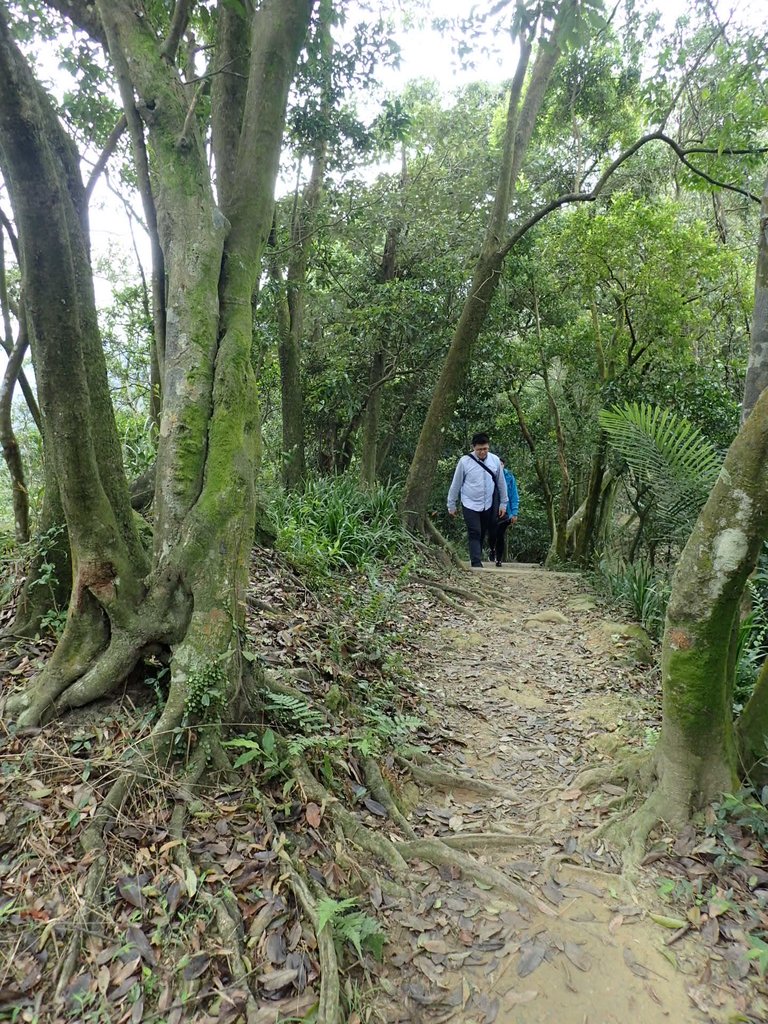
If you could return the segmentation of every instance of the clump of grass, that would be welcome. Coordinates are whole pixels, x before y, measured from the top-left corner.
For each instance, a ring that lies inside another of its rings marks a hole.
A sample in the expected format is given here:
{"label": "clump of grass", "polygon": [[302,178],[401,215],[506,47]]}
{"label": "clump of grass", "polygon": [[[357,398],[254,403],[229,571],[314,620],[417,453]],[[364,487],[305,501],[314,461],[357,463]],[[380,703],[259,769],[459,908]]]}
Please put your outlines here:
{"label": "clump of grass", "polygon": [[379,485],[370,489],[362,489],[352,477],[331,477],[311,482],[302,493],[283,494],[274,504],[272,513],[277,533],[277,547],[295,562],[316,576],[325,577],[339,570],[363,569],[377,562],[401,563],[413,555],[412,540],[401,524],[396,487]]}
{"label": "clump of grass", "polygon": [[644,558],[630,563],[620,558],[611,559],[604,557],[599,561],[595,571],[595,582],[603,592],[626,607],[654,640],[660,640],[663,632],[666,609],[670,594],[670,583],[667,575],[659,572]]}

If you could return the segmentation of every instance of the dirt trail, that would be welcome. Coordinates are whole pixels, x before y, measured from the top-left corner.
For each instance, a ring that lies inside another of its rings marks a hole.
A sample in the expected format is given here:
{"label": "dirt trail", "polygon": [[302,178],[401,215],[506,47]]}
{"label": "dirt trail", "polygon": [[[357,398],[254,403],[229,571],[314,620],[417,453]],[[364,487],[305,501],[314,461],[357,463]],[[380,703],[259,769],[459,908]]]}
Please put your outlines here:
{"label": "dirt trail", "polygon": [[[655,724],[658,696],[627,650],[632,639],[613,632],[578,576],[507,567],[473,572],[465,585],[487,603],[469,605],[464,613],[446,608],[435,614],[411,669],[430,693],[446,734],[455,740],[444,748],[444,763],[503,788],[507,798],[422,789],[412,820],[435,835],[458,837],[476,832],[503,831],[518,836],[504,852],[487,853],[481,858],[515,878],[540,899],[544,910],[524,908],[490,890],[480,888],[447,868],[426,886],[413,906],[392,914],[402,950],[394,959],[390,995],[399,1005],[391,1020],[539,1024],[612,1024],[633,1019],[649,1024],[726,1019],[727,1009],[710,1017],[720,997],[708,998],[706,1016],[693,1006],[703,962],[685,939],[667,946],[672,933],[647,918],[648,908],[664,913],[652,882],[639,890],[623,888],[612,855],[586,840],[587,831],[608,811],[602,806],[623,797],[617,786],[592,797],[570,787],[575,774]],[[423,865],[426,878],[436,873]]]}

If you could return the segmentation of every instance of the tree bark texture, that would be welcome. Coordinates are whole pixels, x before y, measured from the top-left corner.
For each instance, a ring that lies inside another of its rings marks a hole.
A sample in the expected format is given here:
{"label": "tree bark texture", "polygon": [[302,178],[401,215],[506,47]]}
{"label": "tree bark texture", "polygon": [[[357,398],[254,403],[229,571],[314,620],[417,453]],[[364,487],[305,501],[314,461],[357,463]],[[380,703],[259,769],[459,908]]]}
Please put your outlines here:
{"label": "tree bark texture", "polygon": [[768,528],[768,391],[764,391],[730,448],[719,477],[685,547],[674,576],[665,628],[662,656],[663,692],[663,726],[656,757],[661,789],[667,804],[683,819],[695,808],[733,788],[738,778],[736,747],[732,710],[735,631],[738,625],[739,603],[747,579],[754,568]]}
{"label": "tree bark texture", "polygon": [[307,294],[307,272],[310,250],[323,190],[327,145],[322,139],[314,151],[310,178],[302,192],[296,194],[291,226],[291,241],[285,282],[275,259],[273,263],[273,276],[283,294],[278,297],[278,353],[280,369],[283,455],[283,482],[287,490],[296,491],[303,487],[306,476],[306,462],[304,428],[304,401],[301,364],[304,335],[304,318]]}
{"label": "tree bark texture", "polygon": [[28,344],[26,333],[20,332],[8,360],[0,387],[0,444],[11,481],[15,536],[18,543],[26,543],[29,539],[29,504],[22,459],[12,422],[12,404],[14,389]]}
{"label": "tree bark texture", "polygon": [[746,420],[759,396],[768,385],[768,176],[765,182],[760,211],[755,283],[755,296],[751,335],[750,353],[748,363],[742,407],[742,421]]}
{"label": "tree bark texture", "polygon": [[311,14],[312,0],[268,0],[219,43],[216,61],[228,62],[246,35],[250,54],[246,86],[229,112],[217,109],[212,120],[221,127],[228,112],[237,128],[216,137],[223,165],[235,168],[215,202],[204,143],[187,88],[141,4],[128,0],[97,0],[95,7],[125,103],[141,118],[133,141],[138,161],[145,150],[165,274],[166,330],[155,495],[154,550],[150,567],[139,543],[121,463],[96,320],[76,153],[0,19],[0,151],[22,243],[22,267],[44,423],[44,439],[55,469],[71,543],[75,580],[65,632],[48,666],[10,708],[20,724],[35,724],[55,711],[84,704],[109,691],[126,676],[149,644],[171,646],[171,690],[156,733],[167,735],[181,720],[194,679],[208,668],[218,682],[222,707],[235,698],[242,677],[239,644],[254,516],[259,420],[252,367],[252,303],[271,214],[288,90]]}

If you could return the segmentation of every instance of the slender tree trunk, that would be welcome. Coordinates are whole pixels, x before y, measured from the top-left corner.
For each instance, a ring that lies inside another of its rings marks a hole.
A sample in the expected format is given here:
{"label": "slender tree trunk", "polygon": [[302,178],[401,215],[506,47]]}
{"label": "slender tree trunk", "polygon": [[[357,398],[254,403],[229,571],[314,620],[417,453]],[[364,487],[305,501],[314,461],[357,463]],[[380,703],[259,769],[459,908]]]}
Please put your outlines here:
{"label": "slender tree trunk", "polygon": [[18,543],[26,543],[29,539],[29,504],[23,464],[12,421],[12,402],[14,389],[28,344],[26,332],[20,332],[8,360],[0,387],[0,444],[11,481],[15,536]]}
{"label": "slender tree trunk", "polygon": [[584,504],[584,514],[574,534],[574,558],[580,565],[587,565],[591,557],[600,518],[600,507],[604,489],[603,486],[606,467],[605,463],[607,451],[605,435],[601,431],[596,449],[591,462],[590,472]]}
{"label": "slender tree trunk", "polygon": [[542,332],[537,290],[533,283],[533,297],[535,321],[542,369],[542,376],[551,416],[554,424],[557,448],[557,456],[560,473],[560,492],[557,517],[553,539],[546,561],[548,565],[555,561],[562,563],[566,558],[570,495],[570,477],[567,456],[567,446],[559,410],[551,388],[546,358],[542,344]]}
{"label": "slender tree trunk", "polygon": [[522,40],[520,58],[513,80],[508,107],[503,150],[492,211],[482,250],[475,267],[466,300],[431,401],[407,477],[402,504],[404,522],[412,529],[419,529],[431,497],[438,460],[442,451],[442,436],[452,414],[471,359],[472,348],[483,326],[499,282],[505,251],[504,239],[508,236],[508,217],[517,179],[534,130],[535,122],[544,100],[550,78],[559,54],[559,34],[565,12],[572,10],[570,0],[564,0],[558,9],[555,28],[549,38],[540,39],[538,52],[521,105],[532,44],[530,37]]}
{"label": "slender tree trunk", "polygon": [[[376,483],[379,460],[379,439],[385,368],[389,339],[383,334],[371,359],[368,384],[369,391],[363,424],[360,477],[363,486],[371,487]],[[384,287],[396,278],[397,266],[398,244],[403,227],[405,191],[408,179],[406,146],[401,146],[401,170],[399,183],[400,209],[392,224],[388,228],[378,276],[378,284]]]}
{"label": "slender tree trunk", "polygon": [[12,408],[14,389],[22,368],[23,359],[28,346],[28,340],[25,321],[21,325],[17,340],[13,342],[6,275],[4,238],[0,235],[0,302],[5,338],[4,347],[8,355],[8,360],[0,387],[0,444],[11,481],[15,536],[18,543],[26,543],[29,539],[29,503],[22,458],[13,427]]}
{"label": "slender tree trunk", "polygon": [[750,350],[742,408],[742,422],[746,419],[759,396],[768,384],[768,178],[766,178],[760,210],[759,235],[755,281],[755,298],[752,325]]}
{"label": "slender tree trunk", "polygon": [[382,346],[373,354],[369,370],[369,395],[366,405],[363,423],[360,469],[360,479],[363,486],[369,488],[375,485],[377,478],[378,455],[382,400],[382,389],[381,385],[385,372],[385,351]]}
{"label": "slender tree trunk", "polygon": [[301,490],[306,479],[306,462],[304,428],[304,401],[301,365],[307,292],[307,273],[310,250],[323,190],[327,145],[324,140],[315,148],[310,178],[302,193],[296,192],[291,228],[291,242],[285,283],[276,256],[270,260],[271,274],[285,295],[278,298],[278,352],[280,368],[283,453],[283,482],[288,491]]}
{"label": "slender tree trunk", "polygon": [[543,495],[545,503],[545,508],[551,541],[555,542],[557,535],[557,526],[554,508],[554,499],[545,467],[538,456],[536,443],[531,433],[526,420],[519,394],[510,391],[510,400],[516,412],[522,435],[532,455],[534,467]]}

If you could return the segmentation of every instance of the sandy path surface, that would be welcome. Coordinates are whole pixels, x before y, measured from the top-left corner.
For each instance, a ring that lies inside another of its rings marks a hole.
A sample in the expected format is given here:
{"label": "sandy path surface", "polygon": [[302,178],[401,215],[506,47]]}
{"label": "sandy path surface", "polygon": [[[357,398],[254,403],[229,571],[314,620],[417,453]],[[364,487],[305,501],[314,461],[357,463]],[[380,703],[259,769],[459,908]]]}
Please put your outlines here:
{"label": "sandy path surface", "polygon": [[656,1024],[719,1019],[698,1011],[688,992],[699,985],[703,963],[686,939],[668,945],[671,933],[648,918],[648,909],[663,913],[652,878],[640,890],[623,886],[614,857],[586,834],[624,793],[610,784],[598,794],[582,794],[572,783],[579,771],[609,757],[614,747],[656,725],[658,695],[647,671],[637,665],[632,639],[615,632],[588,593],[587,584],[578,576],[507,567],[473,572],[465,584],[483,603],[468,603],[465,611],[446,607],[437,612],[421,638],[421,650],[410,667],[436,707],[443,736],[442,763],[499,787],[491,796],[434,787],[421,788],[411,819],[436,836],[459,838],[480,832],[506,834],[507,849],[494,851],[484,842],[474,852],[524,886],[540,903],[532,908],[464,879],[459,870],[420,868],[428,882],[416,900],[391,914],[400,949],[389,977],[392,1020],[537,1024]]}

